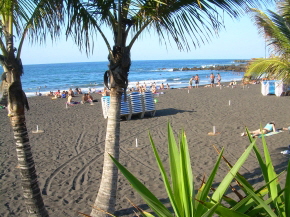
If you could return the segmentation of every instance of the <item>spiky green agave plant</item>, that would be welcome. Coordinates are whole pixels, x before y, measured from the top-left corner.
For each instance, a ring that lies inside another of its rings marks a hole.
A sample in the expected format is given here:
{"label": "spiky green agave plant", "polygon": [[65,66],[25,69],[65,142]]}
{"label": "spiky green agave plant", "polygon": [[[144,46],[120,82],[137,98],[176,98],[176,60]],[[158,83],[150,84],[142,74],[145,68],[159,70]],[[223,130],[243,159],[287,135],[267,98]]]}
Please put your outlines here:
{"label": "spiky green agave plant", "polygon": [[[278,176],[275,172],[266,143],[264,138],[262,138],[265,158],[265,162],[257,147],[255,140],[249,137],[250,144],[245,151],[233,166],[227,160],[230,170],[216,189],[211,188],[221,160],[223,156],[223,149],[219,154],[218,158],[207,181],[204,181],[196,194],[194,192],[194,182],[186,137],[185,133],[182,130],[180,138],[177,144],[171,127],[168,123],[168,146],[171,182],[170,182],[151,136],[150,139],[154,154],[164,182],[164,185],[171,203],[173,213],[160,202],[155,195],[151,192],[135,177],[124,167],[112,157],[112,159],[119,169],[156,215],[161,216],[191,217],[211,216],[215,213],[221,216],[229,216],[233,217],[238,216],[258,216],[258,214],[269,216],[289,216],[289,199],[286,195],[290,195],[290,191],[289,187],[290,183],[290,173],[287,173],[286,187],[282,190],[277,181]],[[264,186],[257,190],[238,172],[253,149],[254,149],[266,183]],[[241,189],[241,193],[234,191],[239,197],[239,202],[233,199],[225,196],[227,190],[234,180],[238,183]],[[147,213],[142,216],[147,216],[152,215]],[[265,195],[269,196],[265,200]],[[210,190],[214,191],[212,194]]]}

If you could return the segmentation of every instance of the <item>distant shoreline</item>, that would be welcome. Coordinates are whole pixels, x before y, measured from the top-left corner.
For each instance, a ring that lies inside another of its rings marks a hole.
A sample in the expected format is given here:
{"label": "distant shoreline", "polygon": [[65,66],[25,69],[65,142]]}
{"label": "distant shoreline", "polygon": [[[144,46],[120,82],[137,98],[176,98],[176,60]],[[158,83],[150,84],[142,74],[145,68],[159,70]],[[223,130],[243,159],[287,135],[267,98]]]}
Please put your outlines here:
{"label": "distant shoreline", "polygon": [[[131,60],[132,62],[137,61],[168,61],[173,60],[171,61],[188,60],[231,60],[238,63],[246,63],[250,61],[250,59],[230,59],[226,58],[216,59],[211,58],[207,59],[171,59],[153,60]],[[23,66],[36,65],[45,65],[62,64],[70,64],[87,63],[108,63],[108,60],[101,60],[99,61],[94,61],[76,62],[71,62],[53,63],[31,63],[23,64]]]}
{"label": "distant shoreline", "polygon": [[173,71],[195,71],[204,70],[221,71],[228,71],[241,72],[245,72],[246,70],[247,64],[241,64],[237,65],[231,64],[233,65],[219,65],[203,67],[194,67],[190,68],[186,67],[179,69],[181,68],[173,68]]}

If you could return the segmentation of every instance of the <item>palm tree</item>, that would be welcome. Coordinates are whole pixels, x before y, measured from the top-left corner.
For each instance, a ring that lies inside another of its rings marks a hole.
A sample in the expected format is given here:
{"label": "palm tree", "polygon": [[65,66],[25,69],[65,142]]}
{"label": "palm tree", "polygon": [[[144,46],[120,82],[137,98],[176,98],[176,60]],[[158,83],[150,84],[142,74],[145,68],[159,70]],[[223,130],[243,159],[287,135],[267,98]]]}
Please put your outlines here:
{"label": "palm tree", "polygon": [[[271,2],[268,0],[262,0],[258,1],[252,0],[169,0],[160,1],[154,0],[147,0],[143,1],[137,0],[110,0],[106,1],[102,0],[68,0],[68,26],[66,34],[74,37],[75,41],[81,48],[85,47],[88,53],[91,45],[89,37],[97,35],[103,39],[107,47],[109,64],[104,76],[104,83],[111,91],[111,99],[107,125],[107,129],[102,179],[94,207],[113,214],[116,198],[116,188],[118,176],[118,171],[107,153],[110,153],[115,159],[119,160],[120,111],[120,107],[121,95],[126,92],[128,84],[128,78],[131,62],[130,52],[134,44],[142,33],[147,32],[155,32],[159,39],[166,44],[173,42],[177,45],[178,49],[188,51],[193,46],[195,48],[206,42],[223,27],[223,19],[220,13],[225,12],[233,18],[237,18],[246,10],[250,7],[257,6],[261,3]],[[106,216],[106,214],[99,211],[96,209],[92,209],[91,216]],[[111,35],[107,36],[103,30],[108,27],[111,31]],[[110,45],[110,39],[112,39],[113,46]]]}
{"label": "palm tree", "polygon": [[282,80],[286,83],[290,83],[290,0],[285,0],[277,3],[278,7],[278,14],[268,9],[268,15],[257,9],[251,9],[254,15],[255,23],[260,31],[264,35],[267,40],[269,48],[271,47],[272,56],[268,58],[264,58],[254,59],[250,64],[246,72],[246,75],[251,75],[258,76],[265,75],[270,78]]}
{"label": "palm tree", "polygon": [[[23,68],[20,56],[24,39],[27,37],[35,41],[44,42],[48,32],[52,37],[57,36],[59,31],[58,24],[60,20],[60,13],[56,13],[61,9],[59,2],[55,0],[41,0],[37,1],[33,0],[20,0],[16,1],[8,0],[2,0],[0,4],[0,13],[1,17],[0,24],[0,45],[1,51],[0,60],[4,70],[2,77],[2,90],[3,94],[2,103],[8,106],[8,113],[13,131],[17,154],[18,162],[18,166],[21,176],[21,182],[26,209],[29,216],[48,216],[48,212],[46,211],[38,184],[36,171],[29,141],[28,133],[26,125],[24,108],[29,109],[28,102],[25,94],[22,89],[21,76],[23,73]],[[15,39],[19,40],[17,49]]]}

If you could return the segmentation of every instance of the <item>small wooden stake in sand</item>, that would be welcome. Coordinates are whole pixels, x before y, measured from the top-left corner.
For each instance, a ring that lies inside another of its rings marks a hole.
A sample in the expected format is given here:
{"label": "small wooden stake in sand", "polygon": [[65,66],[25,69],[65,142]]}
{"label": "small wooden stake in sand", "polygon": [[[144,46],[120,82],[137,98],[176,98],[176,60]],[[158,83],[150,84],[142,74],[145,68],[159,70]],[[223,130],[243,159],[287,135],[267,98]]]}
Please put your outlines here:
{"label": "small wooden stake in sand", "polygon": [[36,131],[32,131],[32,133],[43,133],[44,131],[43,130],[39,130],[38,125],[35,126],[37,126],[37,130]]}
{"label": "small wooden stake in sand", "polygon": [[189,90],[188,88],[188,92],[189,94]]}
{"label": "small wooden stake in sand", "polygon": [[136,137],[136,149],[138,146],[138,141]]}
{"label": "small wooden stake in sand", "polygon": [[208,135],[213,136],[220,134],[220,132],[216,132],[215,126],[213,126],[213,132],[209,132]]}
{"label": "small wooden stake in sand", "polygon": [[231,101],[229,99],[229,107],[231,105]]}

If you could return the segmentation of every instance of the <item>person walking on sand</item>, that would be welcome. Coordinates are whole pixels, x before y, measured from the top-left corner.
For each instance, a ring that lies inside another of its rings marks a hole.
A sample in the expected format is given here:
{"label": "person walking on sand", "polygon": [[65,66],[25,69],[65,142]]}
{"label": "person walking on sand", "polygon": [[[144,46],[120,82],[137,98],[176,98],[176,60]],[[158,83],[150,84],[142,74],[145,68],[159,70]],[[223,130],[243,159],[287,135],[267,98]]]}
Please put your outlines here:
{"label": "person walking on sand", "polygon": [[195,84],[195,88],[198,88],[199,84],[199,76],[197,73],[195,77],[194,76]]}
{"label": "person walking on sand", "polygon": [[211,87],[214,87],[214,83],[215,77],[213,73],[211,73],[210,78],[211,85],[210,83]]}
{"label": "person walking on sand", "polygon": [[217,77],[217,81],[219,87],[221,85],[220,81],[221,83],[221,76],[218,72]]}

